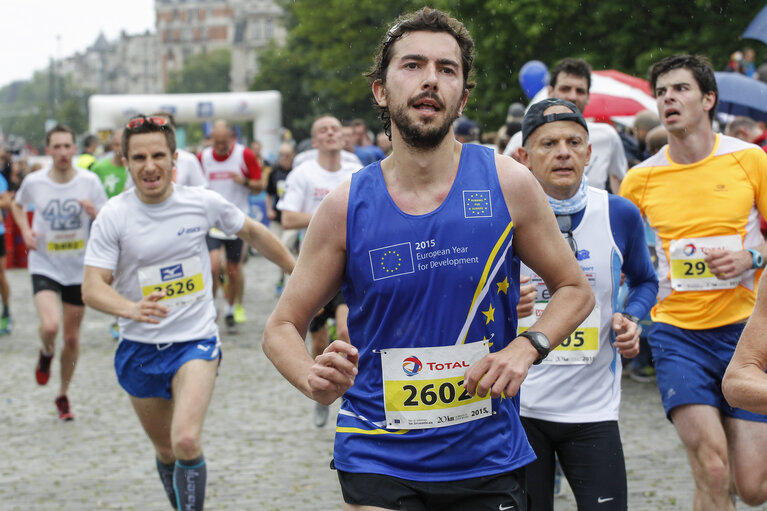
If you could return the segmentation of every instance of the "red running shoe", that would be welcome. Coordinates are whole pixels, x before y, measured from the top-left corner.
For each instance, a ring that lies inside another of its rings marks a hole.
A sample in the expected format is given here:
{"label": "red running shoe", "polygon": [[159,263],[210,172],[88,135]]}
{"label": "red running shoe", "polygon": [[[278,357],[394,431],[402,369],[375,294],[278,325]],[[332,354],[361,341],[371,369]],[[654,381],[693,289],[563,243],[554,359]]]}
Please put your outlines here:
{"label": "red running shoe", "polygon": [[71,411],[69,402],[67,396],[63,395],[56,398],[55,403],[58,409],[59,413],[59,419],[65,421],[70,421],[74,419],[74,415]]}
{"label": "red running shoe", "polygon": [[42,351],[40,351],[39,358],[35,373],[37,383],[40,385],[44,385],[48,382],[50,375],[50,365],[54,355],[44,355]]}

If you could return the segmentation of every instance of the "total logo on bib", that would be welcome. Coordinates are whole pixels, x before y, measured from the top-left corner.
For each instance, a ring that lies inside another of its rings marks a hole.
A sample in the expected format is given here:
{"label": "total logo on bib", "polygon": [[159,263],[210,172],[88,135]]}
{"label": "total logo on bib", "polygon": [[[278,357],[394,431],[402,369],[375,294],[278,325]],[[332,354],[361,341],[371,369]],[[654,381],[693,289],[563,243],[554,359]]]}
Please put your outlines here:
{"label": "total logo on bib", "polygon": [[385,409],[387,428],[406,429],[421,429],[446,426],[481,419],[492,415],[492,402],[489,394],[484,397],[469,395],[463,386],[465,371],[475,362],[489,353],[489,345],[487,341],[440,347],[385,349],[381,351]]}

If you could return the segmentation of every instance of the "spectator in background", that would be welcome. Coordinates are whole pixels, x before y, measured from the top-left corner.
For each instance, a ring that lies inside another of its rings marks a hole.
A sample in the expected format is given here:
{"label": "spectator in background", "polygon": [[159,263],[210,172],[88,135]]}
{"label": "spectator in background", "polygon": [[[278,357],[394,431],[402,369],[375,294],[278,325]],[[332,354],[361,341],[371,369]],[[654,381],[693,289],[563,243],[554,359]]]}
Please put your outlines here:
{"label": "spectator in background", "polygon": [[742,66],[745,75],[752,78],[755,77],[756,72],[754,60],[755,56],[754,50],[749,47],[744,48]]}
{"label": "spectator in background", "polygon": [[90,170],[97,160],[96,161],[95,153],[99,144],[99,140],[97,136],[92,134],[87,134],[82,141],[83,150],[77,160],[76,166]]}
{"label": "spectator in background", "polygon": [[112,156],[98,161],[91,166],[91,170],[98,176],[103,186],[108,198],[110,198],[122,192],[125,186],[127,173],[123,164],[121,144],[122,129],[118,129],[113,134],[110,143],[110,147],[112,151]]}
{"label": "spectator in background", "polygon": [[665,146],[668,142],[668,133],[665,127],[661,125],[659,125],[649,131],[646,135],[645,140],[645,144],[648,152],[651,156],[655,154]]}
{"label": "spectator in background", "polygon": [[648,132],[661,124],[659,119],[656,113],[649,110],[644,110],[635,115],[632,133],[638,143],[640,158],[641,162],[650,156],[648,149],[647,151],[646,139]]}
{"label": "spectator in background", "polygon": [[463,116],[456,121],[454,129],[455,139],[462,143],[474,143],[479,144],[481,132],[480,127],[473,121]]}
{"label": "spectator in background", "polygon": [[344,151],[353,152],[360,160],[364,166],[383,159],[387,156],[382,149],[371,143],[364,121],[360,119],[354,119],[354,121],[343,123],[343,135]]}
{"label": "spectator in background", "polygon": [[390,139],[384,131],[380,131],[376,137],[376,144],[384,153],[387,157],[392,151],[392,144]]}
{"label": "spectator in background", "polygon": [[757,145],[761,147],[767,152],[767,131],[761,128],[756,121],[746,116],[738,116],[728,124],[725,130],[725,134]]}
{"label": "spectator in background", "polygon": [[0,173],[6,180],[10,180],[11,169],[12,153],[4,146],[0,146]]}
{"label": "spectator in background", "polygon": [[735,72],[743,74],[743,53],[740,51],[734,51],[731,55],[727,65],[723,71],[730,72]]}
{"label": "spectator in background", "polygon": [[[281,211],[275,207],[285,192],[287,177],[292,169],[295,152],[293,145],[285,141],[279,147],[278,160],[272,167],[268,177],[266,189],[267,194],[265,199],[267,216],[271,230],[293,254],[297,256],[298,229],[283,229]],[[276,295],[281,294],[285,284],[285,272],[280,269],[280,278],[276,285]]]}
{"label": "spectator in background", "polygon": [[[590,186],[602,189],[607,189],[617,193],[621,182],[625,176],[628,166],[624,150],[618,132],[611,126],[604,123],[587,122],[590,142],[592,147],[592,155],[585,172]],[[579,59],[565,58],[553,68],[548,89],[548,97],[564,99],[573,103],[583,112],[588,104],[591,81],[591,67],[586,61]],[[504,152],[518,160],[522,137],[521,131],[512,137]]]}

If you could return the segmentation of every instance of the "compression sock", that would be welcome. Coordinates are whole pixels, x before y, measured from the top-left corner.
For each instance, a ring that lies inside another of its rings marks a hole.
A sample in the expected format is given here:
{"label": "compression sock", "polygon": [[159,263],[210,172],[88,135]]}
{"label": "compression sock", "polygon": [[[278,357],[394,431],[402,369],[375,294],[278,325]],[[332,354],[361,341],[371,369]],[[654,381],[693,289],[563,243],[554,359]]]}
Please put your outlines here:
{"label": "compression sock", "polygon": [[192,460],[177,460],[175,465],[174,476],[174,488],[178,501],[179,511],[203,511],[206,481],[206,463],[202,455],[197,458]]}
{"label": "compression sock", "polygon": [[177,503],[174,488],[174,475],[175,463],[165,464],[156,458],[156,464],[158,473],[168,498],[173,509],[177,509]]}
{"label": "compression sock", "polygon": [[9,317],[10,314],[8,305],[4,304],[3,307],[2,313],[2,317]]}

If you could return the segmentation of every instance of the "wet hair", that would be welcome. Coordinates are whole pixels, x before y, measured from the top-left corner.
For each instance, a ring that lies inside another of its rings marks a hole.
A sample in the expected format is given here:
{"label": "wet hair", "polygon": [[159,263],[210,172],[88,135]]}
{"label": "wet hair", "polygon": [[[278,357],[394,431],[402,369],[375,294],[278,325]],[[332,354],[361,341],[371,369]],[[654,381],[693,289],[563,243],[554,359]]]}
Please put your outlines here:
{"label": "wet hair", "polygon": [[707,57],[698,55],[681,54],[667,57],[652,65],[649,72],[649,79],[652,93],[655,97],[656,84],[660,75],[676,69],[686,69],[690,71],[695,79],[703,95],[712,92],[715,94],[715,102],[709,113],[710,120],[713,121],[716,112],[719,99],[718,89],[712,64]]}
{"label": "wet hair", "polygon": [[[464,85],[464,89],[471,90],[476,84],[470,80],[474,55],[474,43],[468,31],[461,22],[442,11],[425,7],[420,10],[402,15],[392,23],[379,44],[373,65],[369,71],[365,74],[370,84],[380,81],[385,84],[387,71],[392,57],[392,48],[395,42],[407,33],[416,31],[445,32],[454,37],[461,51],[461,61]],[[383,123],[383,130],[391,139],[391,121],[388,108],[374,104]]]}
{"label": "wet hair", "polygon": [[[124,127],[121,142],[122,155],[127,159],[129,158],[128,147],[130,137],[137,134],[158,133],[163,133],[169,148],[171,156],[176,152],[176,144],[175,131],[171,123],[167,121],[161,126],[150,121],[156,117],[160,117],[164,120],[166,118],[159,116],[151,116],[147,117],[143,115],[137,115],[130,119],[129,123]],[[130,127],[131,122],[139,119],[144,119],[144,122],[134,127]]]}
{"label": "wet hair", "polygon": [[565,58],[557,63],[551,72],[550,85],[552,88],[556,87],[559,73],[563,73],[580,77],[585,78],[587,82],[587,90],[590,90],[591,82],[591,66],[583,59]]}
{"label": "wet hair", "polygon": [[75,132],[68,126],[64,124],[58,123],[46,133],[45,138],[45,142],[46,148],[50,143],[51,136],[55,133],[69,133],[72,137],[72,141],[74,144],[76,137]]}

